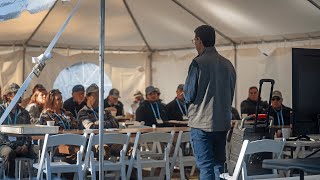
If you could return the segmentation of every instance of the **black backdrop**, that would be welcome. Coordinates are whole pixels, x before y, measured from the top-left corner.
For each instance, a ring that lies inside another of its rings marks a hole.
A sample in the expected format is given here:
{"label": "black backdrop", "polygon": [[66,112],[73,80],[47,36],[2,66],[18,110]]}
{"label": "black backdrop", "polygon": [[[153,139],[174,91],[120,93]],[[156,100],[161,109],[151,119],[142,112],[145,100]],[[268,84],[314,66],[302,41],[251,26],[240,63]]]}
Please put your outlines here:
{"label": "black backdrop", "polygon": [[317,116],[320,112],[320,49],[305,49],[293,48],[292,51],[292,98],[293,120],[293,131],[294,135],[309,134],[319,133],[319,124]]}

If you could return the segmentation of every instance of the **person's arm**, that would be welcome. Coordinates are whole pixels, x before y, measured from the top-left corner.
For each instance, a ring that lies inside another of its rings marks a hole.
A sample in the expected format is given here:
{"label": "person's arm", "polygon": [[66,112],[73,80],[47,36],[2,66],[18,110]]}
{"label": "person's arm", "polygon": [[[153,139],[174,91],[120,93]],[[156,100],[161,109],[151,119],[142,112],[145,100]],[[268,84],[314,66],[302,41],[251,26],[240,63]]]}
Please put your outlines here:
{"label": "person's arm", "polygon": [[142,108],[140,105],[136,111],[136,121],[142,122],[140,121],[145,121],[143,108]]}
{"label": "person's arm", "polygon": [[26,109],[29,113],[30,119],[30,123],[33,124],[40,124],[39,119],[40,118],[36,117],[37,112],[36,114],[36,112],[37,110],[35,105],[31,105],[31,104],[27,106]]}
{"label": "person's arm", "polygon": [[184,90],[184,96],[185,102],[189,104],[190,103],[194,102],[195,98],[196,98],[198,86],[199,72],[199,67],[196,61],[193,60],[193,61],[190,66],[189,69],[188,75],[185,83]]}

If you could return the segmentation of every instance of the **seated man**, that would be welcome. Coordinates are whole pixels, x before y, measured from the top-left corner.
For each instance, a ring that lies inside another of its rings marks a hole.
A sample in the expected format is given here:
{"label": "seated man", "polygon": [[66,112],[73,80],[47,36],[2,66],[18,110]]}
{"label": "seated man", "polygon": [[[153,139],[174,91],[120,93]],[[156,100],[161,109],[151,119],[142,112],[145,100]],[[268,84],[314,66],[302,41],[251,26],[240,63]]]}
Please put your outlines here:
{"label": "seated man", "polygon": [[271,115],[274,119],[273,124],[276,125],[290,125],[292,124],[291,119],[291,115],[292,109],[283,105],[282,103],[283,103],[282,93],[279,91],[274,91],[272,94],[271,105],[272,107],[270,113],[270,117]]}
{"label": "seated man", "polygon": [[72,97],[66,100],[63,105],[63,108],[67,111],[71,112],[76,119],[77,121],[78,119],[78,113],[85,105],[85,100],[84,102],[85,96],[84,98],[85,91],[84,87],[81,85],[77,85],[73,87],[72,92]]}
{"label": "seated man", "polygon": [[[99,89],[97,85],[95,84],[91,84],[86,90],[86,97],[87,103],[79,112],[79,128],[82,129],[98,129],[99,127]],[[111,114],[109,110],[105,109],[104,114],[105,112],[104,119],[104,128],[118,128],[119,126],[118,122],[117,122]]]}
{"label": "seated man", "polygon": [[124,116],[124,111],[123,104],[120,100],[119,102],[120,95],[120,91],[114,88],[110,90],[109,93],[108,97],[104,100],[104,108],[106,108],[111,111],[116,111],[116,116]]}
{"label": "seated man", "polygon": [[146,126],[151,126],[154,124],[158,126],[159,125],[163,126],[163,121],[167,121],[168,119],[167,110],[164,104],[162,104],[159,100],[158,94],[159,92],[155,87],[151,86],[150,86],[145,89],[146,94],[146,100],[141,103],[139,107],[136,111],[136,120],[142,122],[140,121],[144,121]]}
{"label": "seated man", "polygon": [[[1,133],[0,136],[0,155],[4,160],[4,164],[5,174],[7,178],[15,178],[15,157],[23,157],[36,158],[36,154],[33,150],[31,143],[31,136],[26,136],[20,137],[8,136],[7,134]],[[8,116],[2,124],[4,125],[11,124],[30,124],[30,117],[28,112],[18,104],[22,100],[20,99],[19,101],[11,111]],[[0,117],[2,115],[9,104],[13,99],[15,95],[18,91],[20,87],[16,83],[12,83],[9,87],[5,89],[5,94],[7,99],[5,104],[0,105]]]}
{"label": "seated man", "polygon": [[169,103],[166,106],[168,112],[168,116],[170,120],[186,120],[188,119],[187,115],[187,111],[186,102],[185,104],[182,92],[183,93],[184,84],[179,84],[181,85],[178,85],[176,92],[177,95],[174,100],[173,100]]}
{"label": "seated man", "polygon": [[137,109],[144,100],[143,95],[140,91],[138,91],[134,93],[134,100],[129,109],[128,112],[131,115],[135,115],[135,113]]}
{"label": "seated man", "polygon": [[[242,101],[241,106],[241,115],[245,114],[248,115],[255,114],[256,112],[256,108],[258,100],[258,88],[254,86],[249,88],[248,97],[246,100]],[[268,107],[268,103],[265,101],[260,101],[259,106],[258,114],[265,113],[266,113]]]}

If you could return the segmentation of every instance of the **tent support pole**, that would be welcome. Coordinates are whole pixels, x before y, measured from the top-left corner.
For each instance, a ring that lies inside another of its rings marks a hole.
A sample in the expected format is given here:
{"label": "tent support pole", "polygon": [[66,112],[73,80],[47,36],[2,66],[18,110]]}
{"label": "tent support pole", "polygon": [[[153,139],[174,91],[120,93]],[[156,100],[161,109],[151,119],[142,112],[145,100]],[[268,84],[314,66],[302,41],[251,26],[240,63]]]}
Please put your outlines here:
{"label": "tent support pole", "polygon": [[100,42],[99,47],[100,45],[99,52],[99,61],[100,69],[99,90],[99,161],[99,180],[104,180],[103,165],[103,161],[104,157],[103,155],[104,150],[103,143],[104,115],[104,60],[105,40],[105,0],[100,0]]}
{"label": "tent support pole", "polygon": [[23,53],[22,64],[22,81],[24,81],[25,77],[24,73],[25,75],[25,67],[26,53],[26,48],[24,45],[23,49]]}
{"label": "tent support pole", "polygon": [[[234,67],[237,74],[237,59],[238,61],[237,56],[237,45],[235,44],[233,44],[234,50]],[[238,96],[237,88],[238,90],[237,86],[238,88],[238,83],[236,83],[235,86],[234,97],[235,101],[234,105],[235,103],[235,107],[237,107],[238,99],[237,100]]]}

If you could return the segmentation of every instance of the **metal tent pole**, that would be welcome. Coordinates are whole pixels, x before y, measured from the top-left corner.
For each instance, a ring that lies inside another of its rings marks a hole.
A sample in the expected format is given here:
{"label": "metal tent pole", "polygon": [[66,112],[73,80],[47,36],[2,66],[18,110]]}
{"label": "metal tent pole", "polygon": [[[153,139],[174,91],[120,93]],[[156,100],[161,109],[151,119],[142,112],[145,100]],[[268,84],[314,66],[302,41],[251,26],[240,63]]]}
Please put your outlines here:
{"label": "metal tent pole", "polygon": [[103,154],[104,150],[103,145],[103,139],[104,119],[104,60],[105,40],[105,0],[100,0],[100,37],[99,58],[100,71],[99,88],[99,173],[99,180],[103,180],[104,179],[103,166],[103,162],[104,158]]}

